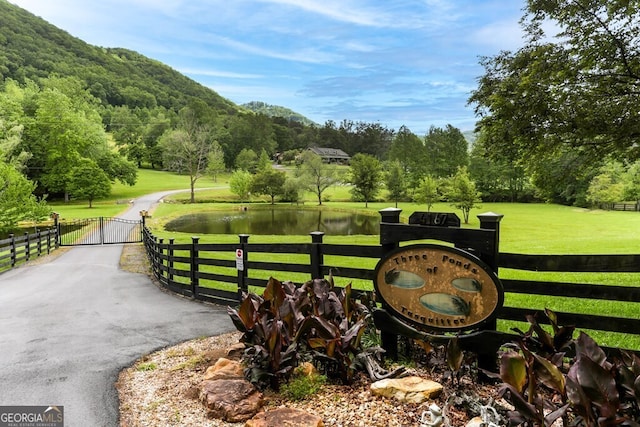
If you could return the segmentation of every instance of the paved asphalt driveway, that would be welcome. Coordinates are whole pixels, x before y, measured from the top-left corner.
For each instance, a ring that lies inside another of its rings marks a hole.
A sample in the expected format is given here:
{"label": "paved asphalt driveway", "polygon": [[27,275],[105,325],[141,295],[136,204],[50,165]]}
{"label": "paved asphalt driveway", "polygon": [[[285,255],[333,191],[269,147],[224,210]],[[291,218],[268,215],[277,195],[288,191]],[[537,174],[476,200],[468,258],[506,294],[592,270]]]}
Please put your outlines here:
{"label": "paved asphalt driveway", "polygon": [[[196,337],[231,332],[234,328],[224,307],[206,305],[160,291],[147,276],[120,271],[118,266],[122,245],[88,247],[76,247],[47,263],[19,268],[0,274],[0,405],[63,405],[65,414],[65,427],[117,426],[119,417],[117,393],[114,385],[119,371],[144,354]],[[166,193],[157,193],[137,200],[123,218],[137,218],[140,210],[147,209]]]}

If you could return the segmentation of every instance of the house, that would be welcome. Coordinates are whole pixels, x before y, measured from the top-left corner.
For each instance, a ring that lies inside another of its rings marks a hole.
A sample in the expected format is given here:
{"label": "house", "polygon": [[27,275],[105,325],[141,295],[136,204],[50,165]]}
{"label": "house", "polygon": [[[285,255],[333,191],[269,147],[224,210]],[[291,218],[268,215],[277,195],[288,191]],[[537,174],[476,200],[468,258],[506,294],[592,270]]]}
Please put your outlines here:
{"label": "house", "polygon": [[340,149],[330,148],[312,147],[308,149],[322,158],[324,162],[329,163],[345,164],[349,164],[350,156]]}

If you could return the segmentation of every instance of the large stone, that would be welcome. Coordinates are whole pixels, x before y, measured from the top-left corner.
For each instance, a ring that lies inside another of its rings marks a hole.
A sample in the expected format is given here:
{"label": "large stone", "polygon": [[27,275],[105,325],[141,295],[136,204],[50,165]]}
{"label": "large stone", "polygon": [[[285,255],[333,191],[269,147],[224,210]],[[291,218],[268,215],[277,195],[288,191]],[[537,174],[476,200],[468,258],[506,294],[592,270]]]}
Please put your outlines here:
{"label": "large stone", "polygon": [[204,403],[208,410],[207,415],[212,418],[221,419],[228,422],[243,422],[251,418],[257,413],[264,403],[262,394],[249,382],[243,379],[220,379],[216,380],[206,380],[202,382],[200,393],[200,400]]}
{"label": "large stone", "polygon": [[246,422],[244,427],[323,427],[324,424],[321,418],[299,409],[291,408],[278,408],[278,409],[262,412]]}
{"label": "large stone", "polygon": [[239,359],[242,355],[246,347],[244,343],[239,342],[229,347],[226,351],[227,357],[231,359],[235,360]]}
{"label": "large stone", "polygon": [[230,360],[225,358],[219,358],[214,365],[210,366],[206,371],[204,376],[204,380],[229,379],[236,379],[244,377],[242,365],[237,361]]}
{"label": "large stone", "polygon": [[402,402],[411,403],[422,403],[432,398],[437,396],[441,393],[443,388],[441,384],[430,380],[415,376],[401,378],[385,379],[372,383],[370,389],[373,394],[396,399]]}

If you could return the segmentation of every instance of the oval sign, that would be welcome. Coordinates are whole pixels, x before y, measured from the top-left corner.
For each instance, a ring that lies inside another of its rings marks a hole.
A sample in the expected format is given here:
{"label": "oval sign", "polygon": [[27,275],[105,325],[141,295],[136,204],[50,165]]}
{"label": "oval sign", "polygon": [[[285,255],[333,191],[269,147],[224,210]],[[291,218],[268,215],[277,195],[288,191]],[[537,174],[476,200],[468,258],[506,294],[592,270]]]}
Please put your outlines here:
{"label": "oval sign", "polygon": [[504,301],[504,292],[498,277],[485,263],[471,253],[452,247],[428,244],[421,244],[402,247],[390,253],[376,265],[374,284],[376,291],[386,305],[395,315],[419,327],[447,331],[456,331],[477,328],[491,318]]}

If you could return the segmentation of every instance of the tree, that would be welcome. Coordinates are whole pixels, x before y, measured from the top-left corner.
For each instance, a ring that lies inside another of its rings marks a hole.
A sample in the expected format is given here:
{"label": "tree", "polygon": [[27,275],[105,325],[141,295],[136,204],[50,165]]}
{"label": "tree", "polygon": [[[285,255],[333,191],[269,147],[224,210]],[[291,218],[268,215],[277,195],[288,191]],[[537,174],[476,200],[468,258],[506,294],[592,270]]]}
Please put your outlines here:
{"label": "tree", "polygon": [[396,160],[401,164],[411,186],[417,186],[421,179],[427,172],[427,167],[426,150],[423,141],[409,130],[406,126],[402,126],[395,136],[388,153],[388,157],[391,161]]}
{"label": "tree", "polygon": [[483,200],[495,202],[526,202],[535,199],[534,188],[529,175],[522,163],[515,159],[511,159],[506,156],[495,155],[491,158],[488,156],[484,137],[482,132],[474,143],[470,154],[469,169],[470,178],[475,182],[478,190],[482,193]]}
{"label": "tree", "polygon": [[551,153],[540,157],[540,161],[534,162],[528,166],[528,171],[540,197],[548,202],[587,207],[586,193],[591,179],[597,174],[602,161],[596,162],[579,152],[566,148],[555,155]]}
{"label": "tree", "polygon": [[245,170],[253,173],[257,169],[258,157],[255,151],[247,148],[243,148],[240,152],[236,158],[235,163],[235,168]]}
{"label": "tree", "polygon": [[438,188],[438,180],[431,175],[426,175],[421,181],[419,186],[414,195],[414,199],[419,203],[423,203],[427,205],[427,211],[429,212],[434,203],[438,202],[440,199]]}
{"label": "tree", "polygon": [[455,207],[462,210],[465,225],[468,223],[470,210],[481,202],[480,194],[476,189],[475,184],[469,177],[468,171],[466,167],[460,167],[455,175],[450,178],[445,191],[445,198]]}
{"label": "tree", "polygon": [[458,167],[463,166],[468,166],[469,159],[468,152],[468,144],[463,134],[456,128],[448,124],[444,129],[433,126],[432,125],[424,139],[424,147],[428,173],[436,177],[447,177],[455,174]]}
{"label": "tree", "polygon": [[401,164],[397,159],[387,164],[389,165],[385,175],[385,183],[389,196],[395,203],[395,207],[397,208],[399,200],[403,199],[406,195],[406,183],[405,174]]}
{"label": "tree", "polygon": [[609,205],[622,200],[624,188],[624,184],[621,182],[615,182],[615,179],[610,174],[602,173],[593,178],[587,191],[587,200],[596,206],[603,205]]}
{"label": "tree", "polygon": [[116,107],[111,114],[110,129],[117,144],[128,159],[135,162],[138,168],[142,166],[142,162],[147,156],[147,150],[143,141],[144,127],[142,122],[138,116],[126,106]]}
{"label": "tree", "polygon": [[624,200],[631,200],[640,201],[640,161],[637,161],[632,164],[628,168],[623,177],[624,189]]}
{"label": "tree", "polygon": [[207,157],[207,173],[212,176],[215,183],[219,174],[225,170],[224,155],[223,151],[217,141],[213,141],[211,149]]}
{"label": "tree", "polygon": [[190,202],[195,204],[195,183],[205,174],[208,156],[213,147],[212,129],[202,118],[196,109],[187,106],[181,110],[177,129],[166,132],[162,137],[160,143],[163,150],[163,163],[168,170],[188,174],[190,178]]}
{"label": "tree", "polygon": [[[515,53],[507,52],[481,60],[486,72],[470,98],[480,119],[476,128],[486,131],[490,150],[497,153],[510,153],[530,162],[539,156],[557,152],[578,151],[595,160],[612,154],[616,158],[634,160],[640,157],[640,147],[637,143],[640,133],[640,52],[636,35],[640,32],[640,7],[627,1],[583,0],[528,0],[522,21],[528,37],[526,45]],[[560,32],[548,34],[544,31],[549,28]]]}
{"label": "tree", "polygon": [[325,190],[341,181],[339,171],[335,165],[325,164],[320,156],[310,151],[305,151],[301,156],[302,162],[298,171],[299,175],[306,187],[316,195],[318,200],[318,205],[322,205],[322,195]]}
{"label": "tree", "polygon": [[65,194],[65,201],[68,197],[68,185],[70,177],[70,172],[82,158],[91,158],[95,152],[93,148],[97,146],[106,146],[107,140],[101,118],[96,111],[95,107],[78,99],[67,96],[59,87],[59,82],[55,81],[51,87],[46,87],[34,97],[36,111],[28,125],[29,129],[23,139],[23,148],[33,155],[27,164],[31,179],[40,183],[46,192]]}
{"label": "tree", "polygon": [[79,199],[87,199],[89,203],[89,208],[92,208],[92,201],[109,196],[111,189],[111,183],[109,178],[105,172],[93,161],[89,159],[82,159],[77,166],[72,169],[69,180],[69,191],[74,198]]}
{"label": "tree", "polygon": [[48,216],[51,210],[46,204],[44,200],[39,200],[32,194],[35,189],[35,184],[30,181],[13,166],[7,163],[2,160],[2,152],[0,152],[0,233],[4,233],[14,228],[19,221],[28,220],[38,220]]}
{"label": "tree", "polygon": [[301,199],[301,194],[304,189],[304,186],[298,178],[290,176],[287,176],[285,182],[283,186],[283,190],[281,198],[284,201],[298,204]]}
{"label": "tree", "polygon": [[262,194],[270,196],[272,206],[274,203],[275,196],[283,194],[283,189],[286,179],[286,174],[270,167],[259,170],[253,177],[250,186],[250,192],[257,194]]}
{"label": "tree", "polygon": [[260,154],[260,155],[257,160],[256,165],[256,170],[259,171],[265,169],[271,168],[272,167],[272,163],[270,158],[266,151],[263,149]]}
{"label": "tree", "polygon": [[247,171],[239,169],[232,173],[229,183],[231,192],[239,197],[241,203],[249,199],[252,179],[252,175]]}
{"label": "tree", "polygon": [[358,153],[351,158],[350,165],[350,182],[353,186],[351,191],[355,197],[364,199],[365,203],[365,207],[368,207],[368,201],[374,200],[381,187],[382,165],[378,159],[368,154]]}

